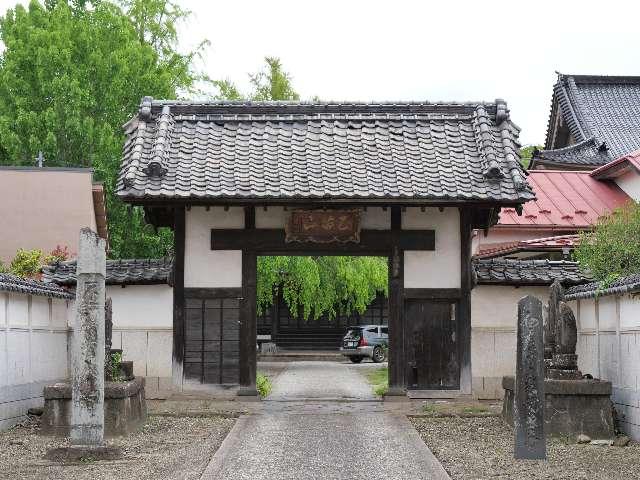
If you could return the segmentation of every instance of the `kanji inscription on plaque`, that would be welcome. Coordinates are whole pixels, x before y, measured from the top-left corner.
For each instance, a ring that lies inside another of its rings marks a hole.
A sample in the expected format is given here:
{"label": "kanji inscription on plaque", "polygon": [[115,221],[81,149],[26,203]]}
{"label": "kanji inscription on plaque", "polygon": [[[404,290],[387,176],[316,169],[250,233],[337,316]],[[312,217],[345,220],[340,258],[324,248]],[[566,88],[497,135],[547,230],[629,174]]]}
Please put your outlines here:
{"label": "kanji inscription on plaque", "polygon": [[286,231],[286,242],[315,242],[319,243],[340,242],[353,242],[358,243],[360,234],[360,210],[294,210],[291,214]]}

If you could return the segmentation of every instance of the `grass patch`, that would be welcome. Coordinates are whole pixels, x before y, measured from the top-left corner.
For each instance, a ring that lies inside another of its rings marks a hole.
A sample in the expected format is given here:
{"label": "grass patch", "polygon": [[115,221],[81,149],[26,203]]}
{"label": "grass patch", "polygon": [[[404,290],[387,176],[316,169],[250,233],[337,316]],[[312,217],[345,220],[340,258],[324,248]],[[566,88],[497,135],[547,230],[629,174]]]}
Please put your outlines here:
{"label": "grass patch", "polygon": [[478,415],[483,414],[490,413],[490,411],[487,407],[483,406],[468,406],[463,408],[463,413],[469,415]]}
{"label": "grass patch", "polygon": [[269,378],[265,375],[259,372],[258,371],[256,379],[256,387],[261,398],[268,396],[272,389],[272,384]]}
{"label": "grass patch", "polygon": [[422,410],[424,413],[431,414],[436,414],[437,412],[436,406],[434,404],[430,403],[425,403],[422,408]]}
{"label": "grass patch", "polygon": [[372,370],[366,373],[367,380],[372,386],[374,394],[378,396],[384,396],[388,391],[388,367],[380,367]]}

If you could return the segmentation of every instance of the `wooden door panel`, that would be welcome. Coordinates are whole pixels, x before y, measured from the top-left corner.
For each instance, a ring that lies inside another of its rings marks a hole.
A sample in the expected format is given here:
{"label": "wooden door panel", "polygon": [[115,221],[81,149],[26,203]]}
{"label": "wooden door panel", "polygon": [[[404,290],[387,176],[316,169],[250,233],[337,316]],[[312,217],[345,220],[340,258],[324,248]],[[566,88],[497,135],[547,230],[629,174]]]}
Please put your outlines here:
{"label": "wooden door panel", "polygon": [[185,323],[184,327],[185,341],[185,356],[183,372],[185,381],[208,384],[230,383],[236,385],[239,381],[239,304],[238,299],[200,299],[192,298],[186,300]]}
{"label": "wooden door panel", "polygon": [[460,371],[459,364],[457,324],[455,314],[455,303],[422,299],[413,299],[405,301],[405,348],[407,364],[406,375],[408,389],[458,389]]}

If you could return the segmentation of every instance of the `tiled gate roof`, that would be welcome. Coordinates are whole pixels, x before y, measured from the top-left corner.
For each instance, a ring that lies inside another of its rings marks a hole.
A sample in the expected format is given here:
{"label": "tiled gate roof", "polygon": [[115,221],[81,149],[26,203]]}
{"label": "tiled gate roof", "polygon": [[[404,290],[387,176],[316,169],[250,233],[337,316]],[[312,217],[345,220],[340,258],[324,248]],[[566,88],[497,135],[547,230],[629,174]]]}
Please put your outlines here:
{"label": "tiled gate roof", "polygon": [[518,128],[511,122],[505,102],[464,104],[400,103],[356,103],[220,102],[198,103],[153,100],[145,97],[138,114],[125,127],[127,135],[117,190],[119,196],[130,201],[168,199],[232,199],[281,200],[304,199],[407,199],[431,201],[486,202],[514,205],[534,198],[519,162]]}

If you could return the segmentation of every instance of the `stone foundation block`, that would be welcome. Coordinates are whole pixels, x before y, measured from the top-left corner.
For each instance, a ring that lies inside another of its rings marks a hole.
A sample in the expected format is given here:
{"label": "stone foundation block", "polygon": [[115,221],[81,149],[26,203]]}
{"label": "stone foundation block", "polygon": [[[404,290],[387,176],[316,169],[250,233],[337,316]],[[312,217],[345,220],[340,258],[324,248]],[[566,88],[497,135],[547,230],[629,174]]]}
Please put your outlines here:
{"label": "stone foundation block", "polygon": [[[584,434],[593,439],[607,439],[615,437],[612,410],[612,403],[610,399],[612,388],[611,382],[594,379],[567,380],[544,379],[545,401],[545,434],[550,435],[564,435],[575,437],[580,434]],[[502,417],[513,427],[513,409],[515,380],[513,376],[504,376],[502,382],[505,393],[503,403]]]}
{"label": "stone foundation block", "polygon": [[[104,418],[105,422],[105,436],[113,437],[126,435],[138,429],[146,422],[147,414],[145,395],[145,378],[137,378],[124,382],[105,382]],[[71,385],[68,381],[46,386],[44,390],[44,411],[41,424],[41,433],[47,435],[70,436],[72,402],[71,397]]]}

